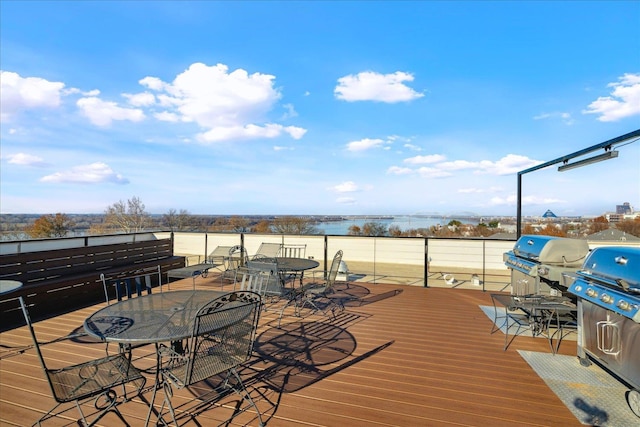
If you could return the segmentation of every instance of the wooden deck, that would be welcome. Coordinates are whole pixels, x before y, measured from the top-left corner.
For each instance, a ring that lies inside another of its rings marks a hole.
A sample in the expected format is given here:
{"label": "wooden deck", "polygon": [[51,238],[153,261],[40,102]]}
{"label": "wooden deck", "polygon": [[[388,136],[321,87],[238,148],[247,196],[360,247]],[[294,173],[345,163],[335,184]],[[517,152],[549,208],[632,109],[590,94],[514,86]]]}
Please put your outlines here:
{"label": "wooden deck", "polygon": [[[492,323],[478,306],[491,304],[489,294],[478,290],[435,288],[357,283],[340,287],[347,309],[332,320],[321,315],[294,317],[289,309],[280,329],[275,328],[277,315],[271,310],[263,313],[252,360],[241,372],[268,426],[581,426],[579,422],[517,352],[518,349],[549,353],[548,341],[539,338],[517,337],[507,351],[503,351],[504,336],[500,333],[490,334]],[[0,333],[0,426],[29,426],[54,404],[26,327]],[[196,417],[182,419],[188,425],[258,425],[255,412],[250,410],[232,417],[237,398],[234,394],[212,405],[203,394],[211,387],[204,381],[196,388],[177,391],[173,401],[180,405],[199,397]],[[63,366],[104,355],[104,344],[82,337],[76,341],[43,345],[44,357]],[[40,341],[45,342],[82,329],[83,320],[104,303],[36,323],[35,327]],[[119,407],[132,426],[143,426],[147,407],[138,398]],[[68,404],[63,417],[47,421],[44,425],[77,425],[77,410]],[[220,281],[212,276],[196,280],[197,287],[220,288]],[[575,341],[565,341],[560,348],[560,354],[576,354]],[[169,284],[171,290],[192,287],[191,278]],[[123,423],[110,413],[100,423],[105,426],[117,426]],[[141,365],[153,365],[152,355],[136,361]],[[90,414],[93,407],[89,403],[84,406]],[[150,375],[147,385],[154,384]],[[151,390],[144,395],[150,399]]]}

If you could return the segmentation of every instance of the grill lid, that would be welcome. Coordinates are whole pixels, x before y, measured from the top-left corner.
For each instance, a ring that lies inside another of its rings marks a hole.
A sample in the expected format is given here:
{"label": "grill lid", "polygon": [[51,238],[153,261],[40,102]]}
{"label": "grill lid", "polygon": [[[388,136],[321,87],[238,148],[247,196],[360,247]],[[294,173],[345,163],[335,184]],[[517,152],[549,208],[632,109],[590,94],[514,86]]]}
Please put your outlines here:
{"label": "grill lid", "polygon": [[519,238],[514,245],[513,252],[515,256],[532,260],[537,262],[552,265],[573,266],[580,267],[589,251],[587,240],[562,238],[550,236],[536,235],[524,235]]}
{"label": "grill lid", "polygon": [[621,288],[625,291],[640,294],[640,247],[619,247],[600,247],[595,249],[587,256],[581,269],[577,271],[578,275],[594,280],[600,281],[615,287]]}

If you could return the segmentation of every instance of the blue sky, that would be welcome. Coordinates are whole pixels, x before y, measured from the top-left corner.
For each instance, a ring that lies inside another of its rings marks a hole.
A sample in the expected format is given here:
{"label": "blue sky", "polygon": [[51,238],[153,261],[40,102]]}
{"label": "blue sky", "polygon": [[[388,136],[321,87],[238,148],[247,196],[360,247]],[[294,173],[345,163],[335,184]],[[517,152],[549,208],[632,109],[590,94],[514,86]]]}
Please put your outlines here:
{"label": "blue sky", "polygon": [[[395,214],[472,212],[484,215],[516,215],[516,172],[640,129],[640,1],[537,2],[328,2],[216,2],[4,1],[0,4],[1,129],[0,213],[102,213],[111,204],[138,196],[151,214],[184,209],[194,214]],[[640,211],[640,141],[621,146],[617,158],[560,174],[555,166],[523,176],[523,215],[540,215],[550,208],[558,215],[599,215],[627,201]]]}

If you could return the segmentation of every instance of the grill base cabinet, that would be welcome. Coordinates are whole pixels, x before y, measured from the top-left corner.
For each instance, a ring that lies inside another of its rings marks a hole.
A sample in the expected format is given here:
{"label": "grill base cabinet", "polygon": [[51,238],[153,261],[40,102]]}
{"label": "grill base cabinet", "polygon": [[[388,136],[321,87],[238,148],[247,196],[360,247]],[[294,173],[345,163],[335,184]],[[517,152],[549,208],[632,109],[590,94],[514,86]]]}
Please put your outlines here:
{"label": "grill base cabinet", "polygon": [[568,290],[577,297],[578,319],[578,337],[577,354],[582,366],[588,366],[594,361],[631,389],[626,394],[627,403],[635,415],[640,417],[640,248],[618,247],[601,247],[593,250],[586,259],[582,268],[574,274],[564,274],[563,279],[568,285]]}
{"label": "grill base cabinet", "polygon": [[587,301],[582,301],[582,316],[581,340],[577,355],[582,359],[589,356],[598,361],[610,371],[615,372],[617,376],[634,388],[640,389],[640,325],[632,320],[605,309]]}
{"label": "grill base cabinet", "polygon": [[640,324],[590,302],[580,299],[578,303],[580,317],[579,321],[578,356],[583,366],[589,366],[594,361],[632,388],[627,394],[627,399],[629,406],[636,416],[640,417]]}

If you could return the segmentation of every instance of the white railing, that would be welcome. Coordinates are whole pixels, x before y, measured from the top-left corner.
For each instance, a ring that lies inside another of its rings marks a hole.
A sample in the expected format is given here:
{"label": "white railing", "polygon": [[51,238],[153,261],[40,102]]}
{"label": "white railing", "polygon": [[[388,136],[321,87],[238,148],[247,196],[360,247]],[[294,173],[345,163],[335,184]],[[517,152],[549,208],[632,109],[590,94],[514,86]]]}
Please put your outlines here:
{"label": "white railing", "polygon": [[244,245],[250,255],[256,252],[261,243],[306,244],[306,257],[320,261],[320,269],[324,269],[337,250],[343,250],[344,255],[343,259],[353,274],[367,277],[374,282],[391,282],[423,286],[429,286],[429,280],[441,280],[445,273],[455,272],[470,278],[472,274],[497,276],[508,282],[509,271],[503,263],[502,254],[511,249],[514,243],[510,240],[470,239],[414,238],[310,235],[289,235],[241,233],[197,233],[177,232],[173,234],[174,244],[174,254],[188,257],[190,263],[203,261],[217,246]]}

